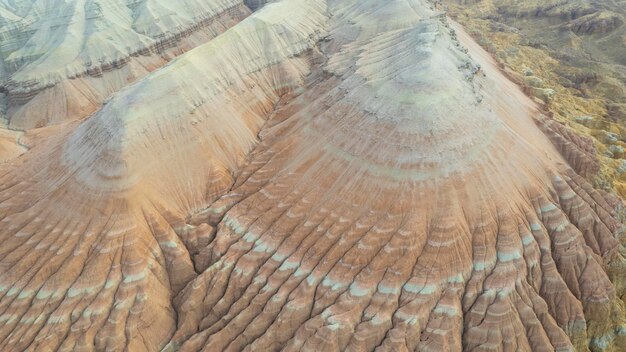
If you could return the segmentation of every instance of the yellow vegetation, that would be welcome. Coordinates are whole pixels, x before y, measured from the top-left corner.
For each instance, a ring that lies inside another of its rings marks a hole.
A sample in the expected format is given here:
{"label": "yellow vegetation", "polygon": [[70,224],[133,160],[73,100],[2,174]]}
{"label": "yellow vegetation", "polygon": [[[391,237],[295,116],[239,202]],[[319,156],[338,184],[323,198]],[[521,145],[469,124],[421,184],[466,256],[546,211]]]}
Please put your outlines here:
{"label": "yellow vegetation", "polygon": [[[600,92],[589,90],[582,91],[578,89],[564,86],[561,77],[556,72],[574,75],[578,74],[579,69],[564,64],[552,56],[548,50],[541,47],[533,47],[526,43],[522,34],[514,29],[506,30],[495,30],[491,20],[479,18],[478,14],[492,13],[496,11],[490,1],[482,1],[472,6],[464,5],[450,4],[448,9],[451,16],[465,27],[467,31],[501,63],[511,70],[518,80],[529,88],[529,93],[544,101],[547,109],[553,113],[555,118],[581,134],[593,139],[601,165],[601,170],[592,180],[596,186],[609,191],[615,190],[622,198],[626,198],[626,150],[626,144],[622,141],[626,136],[626,128],[622,123],[608,119],[606,92]],[[577,37],[573,37],[571,46],[581,45]]]}

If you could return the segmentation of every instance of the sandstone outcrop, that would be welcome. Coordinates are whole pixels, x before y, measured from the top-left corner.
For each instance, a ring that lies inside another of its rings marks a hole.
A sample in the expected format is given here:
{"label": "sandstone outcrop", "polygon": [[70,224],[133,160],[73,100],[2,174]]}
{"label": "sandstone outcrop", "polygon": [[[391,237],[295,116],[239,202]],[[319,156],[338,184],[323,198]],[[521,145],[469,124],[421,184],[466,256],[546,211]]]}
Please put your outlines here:
{"label": "sandstone outcrop", "polygon": [[19,157],[0,165],[0,350],[261,351],[325,350],[442,351],[529,351],[618,350],[626,341],[626,267],[623,226],[619,219],[620,201],[594,188],[580,175],[595,168],[592,145],[562,129],[513,83],[477,43],[429,2],[422,0],[281,0],[268,3],[225,32],[113,95],[88,119],[66,123]]}

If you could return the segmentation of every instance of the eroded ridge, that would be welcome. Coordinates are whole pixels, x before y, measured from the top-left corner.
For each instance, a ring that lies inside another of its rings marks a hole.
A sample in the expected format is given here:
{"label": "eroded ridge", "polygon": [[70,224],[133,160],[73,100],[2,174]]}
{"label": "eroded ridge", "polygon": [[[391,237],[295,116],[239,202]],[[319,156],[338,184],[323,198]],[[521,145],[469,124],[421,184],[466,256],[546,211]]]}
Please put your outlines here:
{"label": "eroded ridge", "polygon": [[574,172],[531,118],[540,115],[528,98],[501,74],[487,55],[464,34],[457,35],[420,1],[398,1],[383,5],[372,1],[330,2],[331,30],[321,49],[328,59],[317,79],[308,84],[302,94],[281,108],[261,135],[261,144],[254,150],[230,192],[192,220],[217,229],[212,241],[195,256],[196,267],[205,270],[177,296],[178,329],[168,348],[181,351],[246,350],[333,350],[448,351],[468,350],[533,351],[604,349],[624,344],[623,269],[622,225],[615,218],[615,205]]}
{"label": "eroded ridge", "polygon": [[106,1],[90,0],[84,1],[31,1],[0,2],[0,35],[2,39],[0,73],[0,82],[9,99],[7,115],[11,128],[28,129],[85,117],[94,112],[106,98],[123,87],[161,66],[173,58],[209,40],[246,17],[250,12],[243,2],[235,0],[187,1],[174,2],[155,0],[131,1],[120,0]]}
{"label": "eroded ridge", "polygon": [[233,174],[245,155],[256,143],[257,133],[281,95],[298,86],[307,75],[317,39],[323,34],[323,6],[299,2],[300,15],[279,23],[262,14],[246,20],[209,43],[186,54],[165,68],[127,88],[114,97],[89,119],[50,138],[0,169],[0,240],[0,350],[109,350],[156,351],[165,345],[175,330],[176,314],[172,306],[172,296],[197,275],[185,245],[174,231],[187,233],[206,245],[211,229],[205,226],[194,227],[185,225],[185,217],[206,207],[231,186]]}

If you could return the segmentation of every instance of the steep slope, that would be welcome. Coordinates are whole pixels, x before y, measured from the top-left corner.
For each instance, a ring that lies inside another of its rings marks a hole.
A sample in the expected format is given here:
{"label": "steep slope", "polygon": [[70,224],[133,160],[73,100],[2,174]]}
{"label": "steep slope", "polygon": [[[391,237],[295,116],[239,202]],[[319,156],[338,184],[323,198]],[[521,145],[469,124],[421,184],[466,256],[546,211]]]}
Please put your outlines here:
{"label": "steep slope", "polygon": [[625,1],[571,0],[530,1],[488,0],[469,1],[461,0],[447,0],[451,16],[456,17],[481,44],[488,48],[521,84],[525,85],[528,92],[545,101],[548,109],[569,128],[593,141],[593,153],[599,161],[594,176],[594,182],[604,189],[618,192],[622,197],[626,196],[626,162],[624,150],[626,146],[626,44],[626,5]]}
{"label": "steep slope", "polygon": [[[207,44],[182,57],[158,72],[120,92],[93,116],[75,128],[60,132],[21,157],[3,166],[0,176],[0,237],[4,244],[0,250],[0,321],[0,350],[46,349],[97,350],[158,350],[174,331],[176,316],[171,304],[172,296],[196,275],[187,250],[175,232],[189,229],[183,222],[186,216],[205,207],[231,185],[231,174],[255,142],[257,132],[280,94],[297,85],[308,70],[307,58],[297,56],[312,49],[317,37],[314,16],[302,14],[290,21],[276,24],[272,17],[254,16]],[[205,245],[212,231],[203,226],[191,231]],[[302,3],[301,10],[310,10],[310,6]]]}
{"label": "steep slope", "polygon": [[270,2],[229,30],[114,95],[89,119],[72,123],[0,169],[0,350],[143,350],[190,351],[257,350],[522,351],[610,350],[624,346],[626,335],[623,227],[617,218],[618,201],[592,187],[572,169],[584,170],[589,159],[521,90],[499,71],[491,57],[457,26],[423,0],[286,0]]}
{"label": "steep slope", "polygon": [[155,0],[129,1],[125,0],[105,1],[94,0],[76,1],[43,0],[11,1],[0,1],[0,35],[3,39],[0,49],[0,60],[4,69],[0,71],[0,81],[8,93],[9,101],[8,119],[13,128],[27,129],[84,117],[93,112],[107,96],[158,67],[177,55],[207,41],[249,14],[249,10],[240,0],[218,0],[206,1],[188,0],[175,2]]}
{"label": "steep slope", "polygon": [[342,1],[329,8],[333,24],[324,53],[329,57],[320,81],[314,80],[303,94],[278,111],[272,126],[262,133],[262,144],[256,148],[232,191],[206,211],[206,224],[218,227],[214,240],[196,257],[206,270],[177,297],[179,328],[169,347],[182,350],[347,350],[431,351],[484,350],[522,351],[603,349],[624,345],[624,306],[603,268],[621,268],[611,272],[622,294],[624,260],[618,237],[622,227],[612,216],[612,206],[569,168],[530,118],[536,115],[541,126],[547,125],[530,100],[498,71],[485,53],[465,35],[462,39],[471,56],[455,45],[448,30],[422,2]]}

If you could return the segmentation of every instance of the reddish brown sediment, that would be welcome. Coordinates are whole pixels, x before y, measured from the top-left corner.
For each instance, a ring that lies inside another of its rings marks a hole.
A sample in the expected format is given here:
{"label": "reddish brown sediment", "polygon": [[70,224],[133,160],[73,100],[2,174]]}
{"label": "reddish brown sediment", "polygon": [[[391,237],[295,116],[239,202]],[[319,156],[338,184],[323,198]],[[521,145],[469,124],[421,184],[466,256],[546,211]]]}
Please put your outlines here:
{"label": "reddish brown sediment", "polygon": [[36,144],[22,156],[0,167],[0,349],[23,350],[272,351],[276,350],[443,351],[529,351],[618,350],[625,340],[623,231],[617,199],[592,187],[581,175],[595,167],[588,144],[553,124],[524,92],[501,72],[494,60],[455,23],[450,23],[426,1],[361,1],[285,0],[267,4],[231,29],[116,94],[88,120],[73,122]]}

